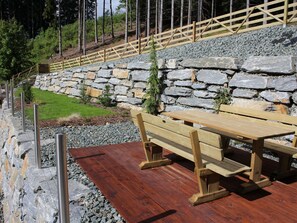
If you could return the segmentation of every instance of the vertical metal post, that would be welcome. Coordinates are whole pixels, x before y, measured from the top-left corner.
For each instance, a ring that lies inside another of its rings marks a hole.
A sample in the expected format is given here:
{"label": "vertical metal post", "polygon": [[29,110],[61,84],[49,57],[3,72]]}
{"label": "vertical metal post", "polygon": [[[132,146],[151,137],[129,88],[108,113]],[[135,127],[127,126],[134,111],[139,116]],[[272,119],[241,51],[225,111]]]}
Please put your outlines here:
{"label": "vertical metal post", "polygon": [[21,110],[22,124],[22,128],[25,133],[26,128],[25,123],[25,110],[24,106],[25,107],[24,92],[21,92]]}
{"label": "vertical metal post", "polygon": [[10,84],[11,88],[10,86],[11,101],[11,108],[12,116],[14,116],[14,83],[13,79],[11,79]]}
{"label": "vertical metal post", "polygon": [[56,160],[57,169],[58,191],[59,213],[59,219],[60,223],[68,223],[70,222],[69,211],[69,198],[68,185],[68,181],[66,155],[66,135],[61,133],[57,133],[59,134],[56,134]]}
{"label": "vertical metal post", "polygon": [[6,94],[7,108],[11,107],[10,106],[9,101],[9,88],[8,81],[6,81],[5,88]]}
{"label": "vertical metal post", "polygon": [[41,157],[40,140],[40,131],[39,126],[38,105],[36,104],[34,104],[34,137],[35,155],[35,163],[36,165],[40,170],[41,166]]}
{"label": "vertical metal post", "polygon": [[284,14],[283,23],[283,27],[284,29],[287,25],[287,21],[288,23],[287,19],[288,21],[288,4],[289,4],[288,0],[285,0],[284,3]]}

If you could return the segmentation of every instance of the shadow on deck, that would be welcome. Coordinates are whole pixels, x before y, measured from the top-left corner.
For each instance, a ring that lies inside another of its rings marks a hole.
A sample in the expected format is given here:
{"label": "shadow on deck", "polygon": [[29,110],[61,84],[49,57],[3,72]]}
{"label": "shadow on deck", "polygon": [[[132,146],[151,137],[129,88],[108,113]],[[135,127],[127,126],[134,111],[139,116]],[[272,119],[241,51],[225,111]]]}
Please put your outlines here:
{"label": "shadow on deck", "polygon": [[[261,190],[256,191],[243,195],[236,193],[240,183],[242,183],[241,178],[222,178],[221,185],[231,192],[230,196],[193,207],[189,204],[188,199],[192,194],[198,192],[198,186],[193,172],[194,166],[192,162],[182,159],[176,159],[172,165],[146,170],[140,170],[138,164],[144,160],[144,153],[140,142],[87,148],[75,149],[70,150],[71,155],[101,191],[104,195],[127,221],[131,223],[174,222],[198,223],[205,222],[297,222],[296,212],[297,208],[297,177],[291,177],[286,182],[274,181],[272,185]],[[269,176],[274,168],[276,168],[276,163],[270,160],[264,159],[263,168],[263,174]],[[248,163],[250,155],[243,151],[235,149],[235,153],[231,155],[232,159],[244,161]]]}

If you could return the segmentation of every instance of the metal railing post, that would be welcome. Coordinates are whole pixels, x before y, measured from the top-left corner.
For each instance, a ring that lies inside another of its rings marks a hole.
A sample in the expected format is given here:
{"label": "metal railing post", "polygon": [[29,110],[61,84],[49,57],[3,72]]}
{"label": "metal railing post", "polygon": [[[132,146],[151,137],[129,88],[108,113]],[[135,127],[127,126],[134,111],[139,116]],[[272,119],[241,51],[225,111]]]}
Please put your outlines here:
{"label": "metal railing post", "polygon": [[37,104],[34,104],[34,137],[35,155],[35,163],[36,165],[40,170],[41,166],[41,157],[40,140],[40,134],[39,123],[38,106]]}
{"label": "metal railing post", "polygon": [[11,108],[12,116],[14,116],[14,83],[13,79],[11,79],[10,84],[11,88],[10,86],[11,101]]}
{"label": "metal railing post", "polygon": [[21,92],[21,110],[22,124],[22,128],[24,132],[26,131],[25,120],[25,110],[24,106],[25,107],[24,92]]}
{"label": "metal railing post", "polygon": [[283,21],[284,19],[283,24],[284,29],[287,25],[288,15],[288,4],[289,4],[288,0],[284,0],[284,16]]}
{"label": "metal railing post", "polygon": [[59,214],[59,219],[60,223],[68,223],[70,222],[69,211],[69,202],[68,181],[67,171],[66,150],[66,135],[61,133],[57,133],[59,134],[56,134],[56,158],[57,172],[58,188],[58,192]]}
{"label": "metal railing post", "polygon": [[9,88],[8,81],[6,81],[5,86],[6,96],[7,104],[7,108],[11,107],[10,106],[9,99]]}

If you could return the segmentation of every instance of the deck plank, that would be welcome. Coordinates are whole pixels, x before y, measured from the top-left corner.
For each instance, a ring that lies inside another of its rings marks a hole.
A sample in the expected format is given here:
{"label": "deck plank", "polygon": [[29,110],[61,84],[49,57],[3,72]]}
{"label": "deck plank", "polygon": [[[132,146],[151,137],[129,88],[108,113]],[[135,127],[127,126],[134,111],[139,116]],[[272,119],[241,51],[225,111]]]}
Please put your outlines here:
{"label": "deck plank", "polygon": [[[238,194],[236,190],[241,182],[240,178],[222,178],[222,185],[231,191],[231,195],[227,197],[193,207],[189,204],[188,199],[193,193],[198,192],[198,186],[193,171],[193,163],[185,160],[175,161],[173,165],[145,170],[140,170],[138,165],[144,158],[144,153],[140,143],[136,142],[134,143],[128,143],[87,148],[74,149],[70,149],[71,155],[105,196],[126,220],[131,223],[137,222],[141,223],[152,222],[189,222],[187,223],[213,222],[296,222],[297,218],[294,214],[297,207],[297,178],[292,178],[291,182],[281,182],[275,181],[272,185],[261,190],[242,195]],[[231,157],[238,160],[239,159],[249,162],[249,154],[242,151],[236,151]],[[276,166],[274,162],[264,159],[263,166],[264,174],[268,174]]]}

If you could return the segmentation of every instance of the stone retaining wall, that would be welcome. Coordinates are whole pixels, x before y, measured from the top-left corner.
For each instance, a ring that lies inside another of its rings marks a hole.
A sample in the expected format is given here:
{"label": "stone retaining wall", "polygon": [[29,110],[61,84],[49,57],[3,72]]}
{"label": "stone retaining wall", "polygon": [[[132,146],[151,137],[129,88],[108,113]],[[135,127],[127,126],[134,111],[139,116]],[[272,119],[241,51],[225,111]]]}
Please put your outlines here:
{"label": "stone retaining wall", "polygon": [[[195,108],[214,109],[214,99],[218,90],[224,86],[231,87],[233,103],[237,103],[247,106],[262,107],[262,109],[279,109],[284,112],[288,112],[295,113],[297,102],[296,57],[290,56],[273,56],[267,57],[253,56],[243,61],[236,58],[224,57],[197,58],[180,60],[174,59],[165,60],[161,58],[158,62],[159,70],[159,76],[162,80],[163,85],[161,111],[167,111],[178,110],[188,108]],[[34,86],[41,89],[76,97],[80,97],[80,90],[83,82],[87,86],[87,90],[91,96],[95,99],[103,93],[106,85],[110,85],[113,99],[121,106],[129,107],[134,106],[141,106],[146,89],[146,82],[149,76],[150,63],[144,62],[132,62],[124,64],[107,63],[102,65],[73,68],[57,73],[38,75]]]}
{"label": "stone retaining wall", "polygon": [[[2,202],[3,206],[4,222],[58,222],[58,201],[57,192],[56,167],[45,168],[39,169],[35,167],[34,150],[34,138],[33,133],[30,129],[23,132],[20,124],[21,120],[16,117],[12,117],[10,109],[7,109],[6,101],[0,110],[0,190],[4,195]],[[84,212],[83,208],[78,205],[79,201],[90,192],[89,188],[73,180],[69,180],[69,192],[70,202],[71,222],[81,222],[81,217]],[[42,141],[43,146],[46,142]]]}

